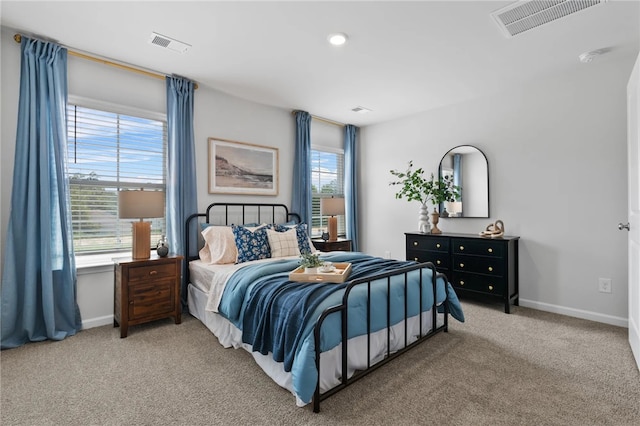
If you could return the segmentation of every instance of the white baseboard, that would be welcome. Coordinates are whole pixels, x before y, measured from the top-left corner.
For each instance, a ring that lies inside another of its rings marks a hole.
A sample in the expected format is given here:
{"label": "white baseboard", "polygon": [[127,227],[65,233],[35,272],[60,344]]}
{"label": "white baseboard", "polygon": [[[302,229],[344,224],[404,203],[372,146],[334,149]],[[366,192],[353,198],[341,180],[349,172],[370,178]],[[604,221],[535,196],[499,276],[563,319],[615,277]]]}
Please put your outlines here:
{"label": "white baseboard", "polygon": [[608,324],[621,327],[628,328],[628,319],[619,317],[612,316],[594,312],[554,305],[536,301],[528,300],[520,298],[519,301],[519,305],[525,307],[569,316]]}
{"label": "white baseboard", "polygon": [[82,320],[82,328],[87,329],[106,325],[113,324],[114,318],[113,314],[101,317],[88,319],[86,320]]}

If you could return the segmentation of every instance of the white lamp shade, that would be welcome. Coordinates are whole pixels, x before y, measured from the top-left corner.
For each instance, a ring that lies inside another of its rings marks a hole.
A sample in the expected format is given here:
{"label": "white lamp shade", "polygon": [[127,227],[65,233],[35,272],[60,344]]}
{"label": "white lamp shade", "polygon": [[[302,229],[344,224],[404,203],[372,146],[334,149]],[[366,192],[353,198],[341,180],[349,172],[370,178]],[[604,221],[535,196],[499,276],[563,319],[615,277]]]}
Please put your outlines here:
{"label": "white lamp shade", "polygon": [[325,216],[329,216],[344,215],[345,213],[345,207],[344,198],[337,198],[334,197],[330,198],[321,198],[321,214]]}
{"label": "white lamp shade", "polygon": [[165,208],[165,193],[162,191],[152,191],[135,190],[131,191],[121,191],[118,193],[119,209],[119,218],[124,219],[135,219],[163,217]]}

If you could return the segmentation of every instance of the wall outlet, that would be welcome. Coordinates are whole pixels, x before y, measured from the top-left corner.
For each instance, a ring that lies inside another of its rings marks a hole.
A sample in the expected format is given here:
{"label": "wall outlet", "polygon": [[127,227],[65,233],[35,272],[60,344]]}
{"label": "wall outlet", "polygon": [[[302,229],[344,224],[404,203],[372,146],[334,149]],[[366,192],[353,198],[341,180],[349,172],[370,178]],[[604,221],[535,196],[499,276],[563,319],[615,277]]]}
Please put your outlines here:
{"label": "wall outlet", "polygon": [[385,251],[384,254],[384,258],[389,259],[391,258],[391,252],[389,251]]}
{"label": "wall outlet", "polygon": [[598,288],[599,292],[606,293],[611,293],[612,291],[612,280],[609,278],[599,278],[598,284]]}

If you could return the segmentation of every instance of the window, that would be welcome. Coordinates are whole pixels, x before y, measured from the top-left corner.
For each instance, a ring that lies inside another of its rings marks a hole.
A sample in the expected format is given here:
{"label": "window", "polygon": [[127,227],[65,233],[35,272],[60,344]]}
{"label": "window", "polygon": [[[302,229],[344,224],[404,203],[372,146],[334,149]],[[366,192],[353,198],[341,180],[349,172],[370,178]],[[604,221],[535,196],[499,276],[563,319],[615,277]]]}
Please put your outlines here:
{"label": "window", "polygon": [[[318,236],[327,229],[327,217],[321,215],[320,204],[320,199],[324,197],[339,196],[344,197],[344,153],[342,150],[317,147],[313,147],[311,151],[311,170],[312,192],[312,222],[311,227],[313,236]],[[338,235],[345,235],[345,223],[344,216],[338,216]]]}
{"label": "window", "polygon": [[[127,250],[131,245],[131,220],[118,219],[118,201],[117,192],[121,189],[143,189],[156,190],[165,188],[167,138],[166,119],[152,118],[136,111],[134,115],[100,109],[94,109],[71,103],[67,105],[68,131],[67,174],[70,186],[70,208],[72,220],[74,249],[77,254]],[[151,219],[152,225],[152,248],[164,232],[165,218]]]}

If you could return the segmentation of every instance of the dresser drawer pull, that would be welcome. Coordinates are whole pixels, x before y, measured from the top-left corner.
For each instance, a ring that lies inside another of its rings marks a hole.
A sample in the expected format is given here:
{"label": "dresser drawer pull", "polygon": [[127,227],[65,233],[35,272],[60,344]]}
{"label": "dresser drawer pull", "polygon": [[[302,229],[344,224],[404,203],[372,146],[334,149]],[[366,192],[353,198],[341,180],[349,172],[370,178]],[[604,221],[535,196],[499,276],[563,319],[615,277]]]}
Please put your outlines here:
{"label": "dresser drawer pull", "polygon": [[149,272],[149,275],[154,275],[158,273],[156,270],[153,270]]}
{"label": "dresser drawer pull", "polygon": [[459,246],[459,248],[462,252],[464,250],[464,246],[460,245],[462,246]]}
{"label": "dresser drawer pull", "polygon": [[437,248],[440,248],[441,246],[438,242],[436,245]]}
{"label": "dresser drawer pull", "polygon": [[494,271],[493,270],[493,269],[490,265],[488,268],[489,273],[490,272]]}
{"label": "dresser drawer pull", "polygon": [[493,252],[492,248],[488,248],[488,252],[491,253]]}
{"label": "dresser drawer pull", "polygon": [[464,285],[464,281],[460,280],[459,283],[462,287]]}
{"label": "dresser drawer pull", "polygon": [[436,262],[439,266],[441,263],[441,261],[440,260],[436,260]]}
{"label": "dresser drawer pull", "polygon": [[415,256],[414,261],[418,261],[418,258],[416,257]]}
{"label": "dresser drawer pull", "polygon": [[418,246],[418,242],[416,241],[414,241],[413,244],[414,246]]}
{"label": "dresser drawer pull", "polygon": [[461,263],[458,265],[462,268],[464,268],[464,265],[465,264]]}
{"label": "dresser drawer pull", "polygon": [[494,287],[491,285],[488,286],[488,287],[490,291],[492,291]]}

